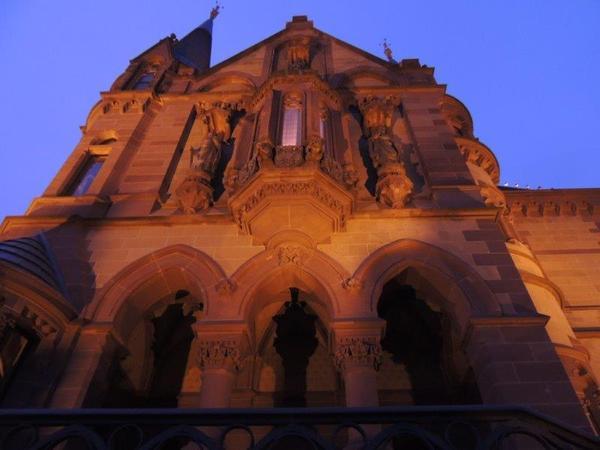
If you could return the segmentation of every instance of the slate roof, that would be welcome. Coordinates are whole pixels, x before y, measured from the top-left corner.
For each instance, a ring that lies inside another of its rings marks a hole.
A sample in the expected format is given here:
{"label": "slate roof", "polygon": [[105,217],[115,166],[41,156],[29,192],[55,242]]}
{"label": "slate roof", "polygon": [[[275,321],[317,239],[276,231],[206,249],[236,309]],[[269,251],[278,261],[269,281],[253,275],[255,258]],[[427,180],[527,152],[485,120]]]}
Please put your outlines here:
{"label": "slate roof", "polygon": [[209,68],[210,64],[212,41],[213,18],[209,18],[205,22],[188,34],[174,45],[173,52],[176,59],[181,62],[200,71],[205,71]]}
{"label": "slate roof", "polygon": [[33,237],[25,237],[17,239],[4,241],[0,241],[0,261],[3,261],[38,278],[57,291],[64,294],[64,284],[56,263],[43,235],[38,235]]}

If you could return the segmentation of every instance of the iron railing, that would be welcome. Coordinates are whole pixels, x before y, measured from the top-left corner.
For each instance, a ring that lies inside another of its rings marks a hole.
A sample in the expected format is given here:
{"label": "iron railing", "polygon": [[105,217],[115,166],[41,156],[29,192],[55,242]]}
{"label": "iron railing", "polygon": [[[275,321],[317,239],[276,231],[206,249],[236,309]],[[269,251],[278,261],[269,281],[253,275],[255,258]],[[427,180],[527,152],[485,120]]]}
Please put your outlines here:
{"label": "iron railing", "polygon": [[78,449],[101,450],[163,450],[197,448],[209,450],[236,449],[332,450],[340,448],[365,449],[449,450],[536,449],[600,449],[600,439],[561,424],[526,408],[501,406],[475,405],[465,406],[350,408],[178,409],[25,409],[0,410],[0,450]]}

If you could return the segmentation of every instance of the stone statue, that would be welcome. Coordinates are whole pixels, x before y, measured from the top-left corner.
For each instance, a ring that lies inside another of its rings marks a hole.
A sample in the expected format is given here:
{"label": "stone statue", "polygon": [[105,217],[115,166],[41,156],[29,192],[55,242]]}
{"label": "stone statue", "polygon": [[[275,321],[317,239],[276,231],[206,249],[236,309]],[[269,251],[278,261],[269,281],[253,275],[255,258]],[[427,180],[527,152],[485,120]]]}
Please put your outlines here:
{"label": "stone statue", "polygon": [[190,168],[183,182],[176,188],[175,195],[180,209],[187,214],[191,214],[208,209],[213,201],[212,179],[220,161],[222,145],[230,139],[231,135],[230,121],[231,111],[227,105],[219,104],[214,104],[210,109],[206,109],[204,105],[198,107],[195,121],[190,132],[187,145],[190,153]]}
{"label": "stone statue", "polygon": [[306,155],[305,157],[306,161],[311,161],[318,162],[322,160],[324,152],[324,146],[323,137],[316,135],[312,135],[306,148]]}
{"label": "stone statue", "polygon": [[379,202],[391,208],[402,208],[410,201],[413,188],[413,183],[408,176],[392,137],[392,121],[394,106],[392,99],[383,99],[375,97],[367,97],[358,104],[363,116],[363,132],[369,141],[369,155],[377,172],[378,178],[376,186],[376,195]]}
{"label": "stone statue", "polygon": [[302,70],[309,67],[310,47],[310,39],[307,37],[301,37],[292,41],[291,41],[288,47],[288,68],[291,70]]}

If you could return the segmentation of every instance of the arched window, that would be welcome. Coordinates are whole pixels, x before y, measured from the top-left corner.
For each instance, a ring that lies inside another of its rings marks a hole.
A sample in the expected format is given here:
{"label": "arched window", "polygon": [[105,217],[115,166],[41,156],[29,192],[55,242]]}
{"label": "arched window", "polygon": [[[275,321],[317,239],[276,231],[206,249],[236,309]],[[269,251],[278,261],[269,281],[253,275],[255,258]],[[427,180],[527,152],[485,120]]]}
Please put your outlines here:
{"label": "arched window", "polygon": [[145,72],[138,78],[134,85],[133,89],[136,90],[142,90],[149,89],[151,86],[153,82],[155,77],[155,73],[153,72]]}
{"label": "arched window", "polygon": [[284,103],[280,136],[280,146],[296,146],[301,145],[302,135],[302,100],[300,94],[289,94],[284,98]]}

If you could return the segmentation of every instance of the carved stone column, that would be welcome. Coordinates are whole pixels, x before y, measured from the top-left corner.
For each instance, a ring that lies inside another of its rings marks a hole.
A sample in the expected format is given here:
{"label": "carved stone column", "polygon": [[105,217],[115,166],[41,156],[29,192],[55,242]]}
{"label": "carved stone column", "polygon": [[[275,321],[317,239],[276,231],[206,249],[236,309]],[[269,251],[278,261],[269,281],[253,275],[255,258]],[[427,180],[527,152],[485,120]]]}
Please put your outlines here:
{"label": "carved stone column", "polygon": [[208,330],[204,327],[197,327],[197,356],[199,365],[202,370],[202,382],[198,407],[204,408],[223,408],[229,406],[231,394],[234,385],[236,373],[241,365],[242,350],[245,345],[245,333],[240,330],[236,331],[223,330],[219,333],[212,330]]}
{"label": "carved stone column", "polygon": [[345,336],[336,340],[335,361],[336,366],[343,376],[345,386],[346,406],[351,407],[357,407],[378,406],[378,399],[376,373],[381,362],[381,348],[379,336]]}
{"label": "carved stone column", "polygon": [[[378,396],[376,373],[381,363],[381,339],[384,322],[378,319],[366,321],[333,324],[334,342],[334,361],[337,368],[342,373],[345,389],[346,407],[375,407],[379,405]],[[348,433],[348,443],[345,449],[356,449],[363,448],[363,438],[357,431],[351,430]],[[363,430],[367,436],[374,436],[380,429],[380,425],[363,425]]]}

